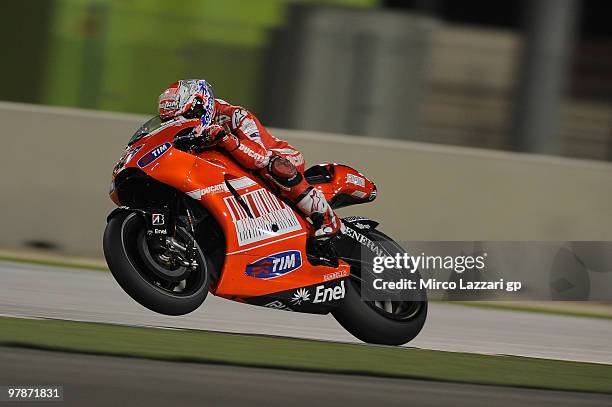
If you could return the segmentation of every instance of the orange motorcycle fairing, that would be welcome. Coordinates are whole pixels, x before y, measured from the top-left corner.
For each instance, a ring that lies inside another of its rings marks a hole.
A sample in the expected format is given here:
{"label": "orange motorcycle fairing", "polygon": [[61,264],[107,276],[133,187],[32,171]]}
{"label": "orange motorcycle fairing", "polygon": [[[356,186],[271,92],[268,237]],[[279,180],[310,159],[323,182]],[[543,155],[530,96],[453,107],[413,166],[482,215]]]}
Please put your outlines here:
{"label": "orange motorcycle fairing", "polygon": [[[113,201],[119,206],[108,215],[103,241],[104,255],[110,271],[121,288],[138,303],[155,312],[167,315],[185,315],[199,308],[210,292],[234,301],[281,310],[321,314],[330,313],[350,333],[363,342],[386,345],[401,345],[411,340],[422,330],[427,314],[426,290],[418,289],[405,300],[390,292],[380,292],[380,300],[370,301],[363,294],[369,289],[363,284],[377,258],[400,255],[406,251],[391,238],[379,230],[376,221],[358,216],[344,217],[338,235],[327,239],[311,238],[313,226],[293,206],[275,195],[276,186],[270,186],[255,173],[244,169],[225,151],[206,144],[207,140],[192,131],[201,121],[178,118],[163,122],[155,116],[143,124],[129,140],[127,148],[114,169],[110,194]],[[339,164],[321,164],[304,171],[305,180],[322,193],[333,208],[369,202],[375,199],[377,191],[373,182],[353,168]],[[412,278],[421,278],[417,270],[410,270]]]}
{"label": "orange motorcycle fairing", "polygon": [[[226,241],[226,257],[220,277],[212,289],[214,294],[228,298],[260,296],[325,282],[332,276],[349,276],[349,265],[343,262],[336,268],[310,264],[306,251],[306,243],[311,227],[301,214],[275,195],[262,180],[250,172],[246,171],[223,153],[208,151],[199,155],[192,170],[187,195],[199,201],[217,220],[223,230]],[[222,176],[212,180],[210,174],[214,172],[211,167],[223,168]],[[339,270],[344,271],[339,275],[333,274]]]}
{"label": "orange motorcycle fairing", "polygon": [[[311,230],[311,224],[290,205],[277,197],[259,177],[239,165],[226,153],[213,149],[207,149],[196,154],[174,148],[173,141],[175,135],[196,125],[198,121],[180,120],[163,125],[159,128],[130,143],[114,170],[111,197],[116,204],[122,205],[121,197],[115,187],[115,181],[128,170],[140,171],[150,177],[183,193],[203,206],[216,221],[224,234],[226,255],[217,280],[211,287],[211,292],[216,295],[249,303],[248,298],[270,298],[274,301],[273,293],[278,293],[283,298],[296,295],[296,288],[312,292],[312,300],[319,292],[320,305],[331,304],[343,297],[344,284],[342,280],[350,275],[350,266],[342,260],[337,267],[310,264],[306,250],[306,242]],[[325,309],[302,299],[300,303],[313,305],[306,312],[314,312],[318,309]]]}

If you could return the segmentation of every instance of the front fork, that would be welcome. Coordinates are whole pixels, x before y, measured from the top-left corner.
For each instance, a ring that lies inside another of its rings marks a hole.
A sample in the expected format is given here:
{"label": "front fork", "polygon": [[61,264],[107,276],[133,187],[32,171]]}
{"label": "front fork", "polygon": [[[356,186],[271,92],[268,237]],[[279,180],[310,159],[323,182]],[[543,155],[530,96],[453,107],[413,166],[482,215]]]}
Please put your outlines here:
{"label": "front fork", "polygon": [[175,258],[179,264],[192,269],[196,269],[199,265],[197,261],[197,248],[195,242],[195,231],[191,214],[187,207],[187,218],[190,235],[190,242],[182,242],[177,239],[177,218],[167,206],[153,209],[146,212],[147,228],[147,243],[158,255],[160,262],[170,265]]}

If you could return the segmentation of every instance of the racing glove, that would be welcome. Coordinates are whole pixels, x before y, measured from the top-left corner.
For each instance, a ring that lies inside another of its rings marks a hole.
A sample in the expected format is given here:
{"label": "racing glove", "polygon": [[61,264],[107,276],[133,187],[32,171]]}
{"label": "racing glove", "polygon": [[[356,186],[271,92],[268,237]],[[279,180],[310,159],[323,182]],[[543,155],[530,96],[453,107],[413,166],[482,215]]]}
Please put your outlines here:
{"label": "racing glove", "polygon": [[174,143],[179,149],[192,150],[190,151],[200,152],[204,150],[205,148],[213,146],[219,142],[222,138],[227,137],[227,131],[222,127],[217,125],[213,125],[206,127],[199,125],[191,130],[188,134],[175,137]]}
{"label": "racing glove", "polygon": [[226,131],[224,127],[215,124],[207,127],[202,131],[202,137],[204,137],[204,144],[209,146],[214,145],[221,141],[223,139],[228,137],[228,131]]}

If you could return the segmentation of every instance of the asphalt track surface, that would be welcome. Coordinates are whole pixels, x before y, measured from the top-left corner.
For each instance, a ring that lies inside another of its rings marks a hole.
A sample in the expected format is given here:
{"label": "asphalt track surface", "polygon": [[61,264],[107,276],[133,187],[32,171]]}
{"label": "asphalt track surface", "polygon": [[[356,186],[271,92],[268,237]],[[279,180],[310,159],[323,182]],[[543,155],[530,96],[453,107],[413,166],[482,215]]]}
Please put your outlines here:
{"label": "asphalt track surface", "polygon": [[[236,303],[209,295],[203,306],[189,315],[177,317],[159,315],[140,306],[125,294],[116,283],[110,273],[48,267],[6,262],[0,262],[0,316],[38,317],[147,326],[169,327],[284,336],[290,337],[347,342],[359,342],[342,329],[331,316],[310,315],[273,310]],[[409,346],[427,349],[493,354],[503,354],[612,364],[612,324],[611,320],[496,310],[434,303],[430,307],[427,323],[422,332]]]}
{"label": "asphalt track surface", "polygon": [[77,406],[187,406],[191,405],[208,406],[324,406],[349,405],[353,407],[366,406],[433,406],[500,407],[521,405],[526,406],[611,406],[612,395],[510,388],[425,381],[311,373],[200,364],[192,364],[63,353],[0,347],[0,382],[4,385],[31,384],[64,386],[64,400],[60,405]]}

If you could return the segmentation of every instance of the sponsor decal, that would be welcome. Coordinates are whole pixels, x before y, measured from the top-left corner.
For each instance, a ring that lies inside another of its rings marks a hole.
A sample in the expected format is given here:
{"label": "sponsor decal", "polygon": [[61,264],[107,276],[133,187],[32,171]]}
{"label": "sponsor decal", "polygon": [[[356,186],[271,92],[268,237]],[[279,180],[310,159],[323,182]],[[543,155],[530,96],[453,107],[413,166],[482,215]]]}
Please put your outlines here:
{"label": "sponsor decal", "polygon": [[343,218],[344,223],[345,222],[351,223],[359,221],[368,221],[369,219],[365,217],[361,216],[350,216]]}
{"label": "sponsor decal", "polygon": [[367,193],[360,191],[356,190],[351,193],[351,196],[361,199],[365,198],[367,195]]}
{"label": "sponsor decal", "polygon": [[265,164],[267,157],[261,154],[260,154],[248,147],[244,144],[240,144],[238,148],[241,152],[242,151],[248,156],[254,159],[256,167],[263,168]]}
{"label": "sponsor decal", "polygon": [[229,184],[236,190],[244,189],[245,188],[256,185],[258,183],[252,179],[246,176],[238,178],[228,180]]}
{"label": "sponsor decal", "polygon": [[152,225],[155,226],[159,226],[164,225],[165,221],[164,216],[164,214],[154,214],[156,213],[152,214]]}
{"label": "sponsor decal", "polygon": [[243,119],[240,129],[245,135],[255,138],[256,133],[258,138],[259,137],[258,130],[257,126],[254,120],[248,118],[244,120]]}
{"label": "sponsor decal", "polygon": [[370,225],[359,222],[356,222],[352,224],[362,230],[365,229],[369,229],[371,228]]}
{"label": "sponsor decal", "polygon": [[366,229],[370,229],[370,225],[359,222],[355,222],[351,224],[363,230]]}
{"label": "sponsor decal", "polygon": [[332,273],[326,274],[323,277],[324,281],[330,281],[346,277],[348,277],[349,273],[348,270],[340,270],[342,271],[337,271]]}
{"label": "sponsor decal", "polygon": [[159,97],[159,104],[160,108],[164,109],[173,110],[178,107],[178,88],[171,88],[165,90]]}
{"label": "sponsor decal", "polygon": [[[187,195],[194,199],[198,200],[208,194],[213,193],[230,192],[225,182],[213,185],[201,189],[197,189],[192,191],[187,192]],[[228,181],[233,188],[238,191],[238,190],[250,187],[258,184],[255,181],[249,177],[245,176],[243,177],[237,178],[229,180]]]}
{"label": "sponsor decal", "polygon": [[280,301],[276,300],[274,301],[263,305],[263,306],[268,308],[280,310],[289,311],[293,311],[293,310],[283,303]]}
{"label": "sponsor decal", "polygon": [[113,173],[113,175],[115,175],[124,169],[125,167],[142,147],[144,145],[140,145],[132,148],[127,148],[126,150],[119,160],[114,168]]}
{"label": "sponsor decal", "polygon": [[160,108],[165,109],[172,110],[177,108],[178,106],[178,101],[176,100],[168,100],[166,101],[160,102]]}
{"label": "sponsor decal", "polygon": [[368,197],[369,201],[373,201],[377,196],[377,190],[375,187],[374,189],[370,194],[369,199]]}
{"label": "sponsor decal", "polygon": [[242,206],[238,203],[233,195],[223,198],[234,224],[237,237],[238,246],[242,246],[287,234],[302,229],[300,224],[293,210],[283,202],[266,189],[262,188],[241,195],[243,199],[253,216],[252,219]]}
{"label": "sponsor decal", "polygon": [[341,281],[340,284],[332,287],[317,286],[315,290],[315,296],[312,302],[317,303],[339,300],[344,298],[345,294],[345,290],[344,281]]}
{"label": "sponsor decal", "polygon": [[[342,280],[339,285],[330,286],[320,285],[316,286],[314,290],[315,292],[311,302],[314,304],[332,301],[336,301],[344,298],[346,293],[344,283]],[[307,288],[301,288],[296,290],[290,302],[294,305],[300,305],[305,302],[311,301],[311,294]]]}
{"label": "sponsor decal", "polygon": [[185,193],[189,196],[194,199],[199,200],[205,195],[212,193],[228,192],[225,183],[213,185],[202,189],[198,189]]}
{"label": "sponsor decal", "polygon": [[147,153],[139,159],[137,163],[139,167],[143,168],[147,166],[156,160],[169,150],[172,144],[168,142],[158,146]]}
{"label": "sponsor decal", "polygon": [[381,257],[383,256],[387,256],[386,250],[362,234],[353,229],[349,227],[345,227],[340,230],[343,234],[355,240],[367,248],[372,252]]}
{"label": "sponsor decal", "polygon": [[350,183],[361,187],[365,187],[365,179],[362,177],[352,174],[348,173],[346,179],[347,183]]}
{"label": "sponsor decal", "polygon": [[243,109],[237,109],[233,112],[232,117],[232,122],[233,128],[237,128],[239,127],[242,120],[247,116],[247,112]]}
{"label": "sponsor decal", "polygon": [[302,261],[301,252],[297,250],[290,250],[273,254],[260,259],[246,266],[246,275],[257,278],[265,279],[269,279],[285,275],[300,268],[302,265]]}
{"label": "sponsor decal", "polygon": [[304,302],[310,301],[310,295],[309,291],[305,288],[301,288],[297,290],[296,291],[291,299],[291,303],[295,305],[301,305],[303,301]]}

